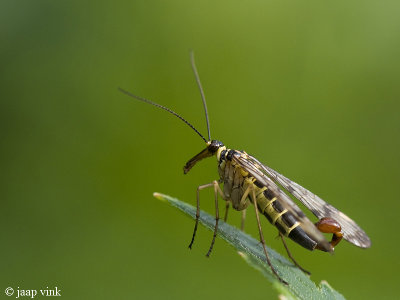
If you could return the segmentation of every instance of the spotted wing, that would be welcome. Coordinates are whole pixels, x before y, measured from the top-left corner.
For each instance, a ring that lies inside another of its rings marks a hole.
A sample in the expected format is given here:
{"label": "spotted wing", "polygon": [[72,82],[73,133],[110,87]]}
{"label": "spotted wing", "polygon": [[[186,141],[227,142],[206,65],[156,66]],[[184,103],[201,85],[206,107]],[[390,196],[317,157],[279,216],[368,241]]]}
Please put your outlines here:
{"label": "spotted wing", "polygon": [[244,152],[236,151],[232,158],[232,160],[245,170],[252,176],[260,183],[266,187],[272,192],[277,195],[281,205],[291,213],[301,224],[303,230],[318,243],[319,246],[330,252],[334,250],[333,249],[324,236],[285,192],[281,190],[278,186],[267,174],[264,169],[263,165],[259,162],[253,157]]}
{"label": "spotted wing", "polygon": [[[271,178],[274,182],[279,184],[303,204],[316,216],[320,219],[324,217],[329,217],[337,221],[341,226],[344,239],[357,246],[363,248],[368,248],[371,246],[371,242],[369,238],[363,230],[351,219],[346,215],[311,192],[272,169],[260,163],[258,163],[264,174]],[[256,162],[258,161],[253,158]]]}

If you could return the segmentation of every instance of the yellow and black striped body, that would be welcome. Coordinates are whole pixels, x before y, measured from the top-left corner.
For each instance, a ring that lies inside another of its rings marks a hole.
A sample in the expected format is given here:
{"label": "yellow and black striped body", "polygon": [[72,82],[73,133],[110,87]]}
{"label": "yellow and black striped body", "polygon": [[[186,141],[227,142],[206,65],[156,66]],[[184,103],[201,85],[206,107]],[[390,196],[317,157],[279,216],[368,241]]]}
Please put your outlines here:
{"label": "yellow and black striped body", "polygon": [[268,219],[271,224],[275,225],[280,232],[308,250],[314,250],[318,243],[302,229],[301,222],[298,221],[293,214],[283,207],[280,202],[279,195],[270,190],[264,185],[260,183],[232,159],[234,155],[243,155],[245,152],[228,149],[222,147],[217,151],[218,169],[221,180],[224,184],[223,191],[226,200],[231,202],[234,209],[239,211],[247,208],[250,202],[254,202],[249,194],[244,200],[243,197],[250,184],[255,192],[258,210]]}

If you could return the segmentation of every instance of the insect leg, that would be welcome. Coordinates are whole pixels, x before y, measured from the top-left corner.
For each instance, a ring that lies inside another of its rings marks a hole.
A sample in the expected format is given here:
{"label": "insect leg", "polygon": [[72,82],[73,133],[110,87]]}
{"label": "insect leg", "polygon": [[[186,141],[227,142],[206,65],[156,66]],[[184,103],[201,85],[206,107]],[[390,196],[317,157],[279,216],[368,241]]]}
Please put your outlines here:
{"label": "insect leg", "polygon": [[[240,207],[244,207],[245,208],[240,211],[242,211],[241,222],[241,231],[244,231],[244,228],[246,216],[247,202],[249,201],[248,198],[250,191],[250,184],[246,189],[242,196],[238,206]],[[253,182],[254,181],[250,182],[253,183]]]}
{"label": "insect leg", "polygon": [[293,257],[291,254],[291,253],[288,248],[286,242],[284,238],[284,236],[280,231],[279,234],[289,257],[296,266],[305,273],[309,275],[311,275],[311,273],[300,266],[297,262]]}
{"label": "insect leg", "polygon": [[[315,224],[319,231],[323,232],[324,233],[332,233],[333,235],[330,244],[334,247],[340,242],[343,236],[343,235],[341,231],[341,227],[339,223],[333,219],[328,217],[326,217],[321,219]],[[315,248],[318,248],[318,244],[317,247]]]}
{"label": "insect leg", "polygon": [[198,186],[197,190],[196,215],[195,221],[195,225],[191,241],[188,247],[191,249],[194,242],[195,236],[196,234],[199,221],[200,213],[200,190],[202,190],[213,186],[217,186],[218,187],[218,191],[220,194],[222,198],[223,196],[223,194],[221,190],[217,181],[214,181],[214,182],[207,184],[199,186]]}
{"label": "insect leg", "polygon": [[206,255],[208,257],[209,257],[213,248],[217,234],[218,228],[219,215],[218,202],[218,191],[222,197],[223,194],[222,191],[219,186],[219,183],[216,181],[215,180],[212,184],[214,185],[215,203],[216,216],[215,221],[216,219],[212,241],[209,249]]}
{"label": "insect leg", "polygon": [[213,183],[208,184],[199,186],[198,185],[197,192],[197,197],[196,208],[196,212],[195,225],[191,241],[188,247],[191,249],[194,242],[195,237],[197,230],[200,214],[200,199],[199,194],[200,190],[213,186]]}
{"label": "insect leg", "polygon": [[229,201],[226,201],[225,212],[224,218],[224,222],[228,221],[227,220],[229,207],[230,205],[229,206]]}
{"label": "insect leg", "polygon": [[241,226],[241,231],[244,231],[244,228],[246,216],[246,209],[242,210]]}
{"label": "insect leg", "polygon": [[266,258],[267,262],[270,267],[272,272],[280,282],[286,285],[288,285],[288,283],[280,277],[274,268],[270,260],[268,253],[266,249],[266,246],[262,230],[260,221],[259,216],[256,199],[255,191],[253,187],[253,185],[249,185],[248,189],[251,189],[251,195],[253,200],[253,204],[254,204],[256,216],[260,238]]}

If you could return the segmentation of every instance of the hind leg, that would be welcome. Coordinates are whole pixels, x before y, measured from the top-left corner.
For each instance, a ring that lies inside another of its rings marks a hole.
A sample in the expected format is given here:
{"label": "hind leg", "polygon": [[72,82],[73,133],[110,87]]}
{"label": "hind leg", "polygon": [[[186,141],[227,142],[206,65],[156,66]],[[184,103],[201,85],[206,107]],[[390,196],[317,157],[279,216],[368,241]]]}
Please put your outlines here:
{"label": "hind leg", "polygon": [[267,262],[272,272],[278,280],[282,283],[286,285],[289,285],[286,281],[282,279],[273,266],[271,262],[267,251],[265,242],[261,226],[258,210],[257,206],[256,197],[254,189],[252,185],[251,184],[248,188],[249,192],[251,188],[250,197],[252,198],[255,210],[255,211],[260,239],[264,252],[266,259]]}
{"label": "hind leg", "polygon": [[293,257],[287,246],[286,242],[284,238],[284,236],[280,231],[279,234],[289,257],[296,266],[305,273],[309,275],[311,275],[311,273],[300,266],[297,262]]}

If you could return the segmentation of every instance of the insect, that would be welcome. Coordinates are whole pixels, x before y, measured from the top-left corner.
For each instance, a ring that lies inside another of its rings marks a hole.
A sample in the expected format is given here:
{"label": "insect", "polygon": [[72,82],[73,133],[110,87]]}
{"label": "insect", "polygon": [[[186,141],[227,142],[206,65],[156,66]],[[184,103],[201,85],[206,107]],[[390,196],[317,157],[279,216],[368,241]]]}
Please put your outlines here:
{"label": "insect", "polygon": [[[192,125],[180,115],[168,108],[119,88],[121,92],[135,99],[158,107],[172,114],[184,122],[200,136],[206,144],[206,148],[189,160],[183,169],[186,175],[198,161],[208,157],[216,156],[218,166],[219,180],[197,187],[197,209],[194,229],[189,248],[193,245],[198,225],[200,213],[200,191],[207,188],[214,188],[215,199],[216,219],[212,241],[206,256],[210,255],[217,235],[219,218],[218,195],[226,202],[225,221],[230,203],[236,211],[242,211],[242,231],[243,229],[246,209],[251,203],[254,207],[260,239],[267,263],[278,280],[283,283],[288,284],[279,275],[271,263],[266,247],[259,216],[261,214],[265,216],[271,224],[277,228],[288,255],[295,265],[305,272],[309,273],[298,264],[289,251],[284,238],[287,237],[308,250],[316,249],[327,252],[333,252],[336,245],[340,242],[342,238],[355,245],[362,248],[367,248],[371,246],[371,241],[364,231],[351,219],[343,213],[303,187],[287,178],[276,171],[262,164],[255,158],[245,152],[228,148],[220,141],[211,139],[209,120],[205,97],[194,60],[193,51],[190,56],[192,67],[201,96],[206,117],[208,136],[208,140]],[[320,220],[316,224],[312,223],[302,211],[283,190],[285,190],[296,198],[304,205]],[[322,233],[332,233],[331,241],[326,240]],[[220,184],[224,184],[221,190]]]}

